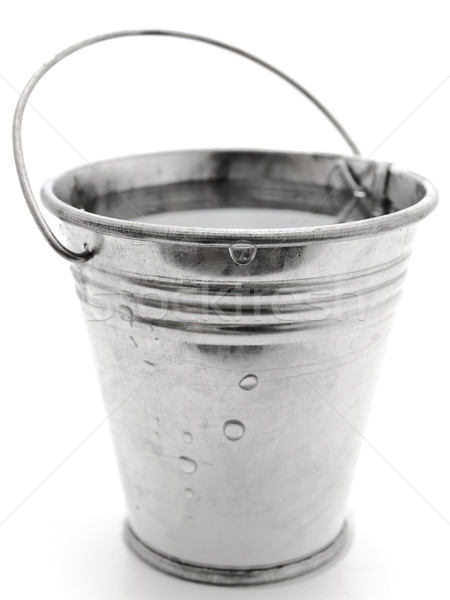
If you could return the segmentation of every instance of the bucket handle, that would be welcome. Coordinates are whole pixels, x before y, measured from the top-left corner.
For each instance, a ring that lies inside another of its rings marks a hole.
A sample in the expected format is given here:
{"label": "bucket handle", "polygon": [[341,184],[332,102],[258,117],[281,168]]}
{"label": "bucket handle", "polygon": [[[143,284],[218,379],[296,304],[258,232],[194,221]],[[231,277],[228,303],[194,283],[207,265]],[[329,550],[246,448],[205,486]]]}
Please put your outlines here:
{"label": "bucket handle", "polygon": [[39,229],[50,245],[59,255],[72,262],[84,262],[92,258],[94,253],[86,244],[83,252],[77,253],[67,248],[57,239],[44,217],[34,195],[29,179],[24,159],[22,143],[22,121],[27,102],[33,90],[42,77],[54,66],[68,56],[86,47],[105,41],[117,38],[136,36],[162,36],[192,40],[218,47],[243,57],[265,68],[295,88],[319,109],[340,134],[355,155],[361,155],[358,147],[340,123],[319,100],[304,87],[275,67],[261,59],[241,49],[214,39],[198,35],[181,32],[162,30],[125,30],[95,36],[70,46],[57,54],[37,70],[26,85],[21,94],[16,107],[13,123],[13,148],[15,164],[23,194],[29,209]]}

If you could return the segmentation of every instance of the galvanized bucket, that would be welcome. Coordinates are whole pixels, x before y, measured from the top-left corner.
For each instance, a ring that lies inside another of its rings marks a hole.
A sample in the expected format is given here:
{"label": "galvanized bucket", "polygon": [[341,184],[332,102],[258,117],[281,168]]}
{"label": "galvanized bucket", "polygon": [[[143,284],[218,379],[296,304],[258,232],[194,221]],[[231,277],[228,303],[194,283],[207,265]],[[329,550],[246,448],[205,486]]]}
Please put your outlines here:
{"label": "galvanized bucket", "polygon": [[[98,36],[63,51],[34,75],[20,98],[14,122],[15,159],[24,194],[38,225],[54,249],[73,262],[72,269],[94,351],[129,508],[128,543],[143,559],[160,569],[186,579],[227,585],[269,582],[308,572],[335,557],[345,545],[346,501],[375,382],[394,309],[400,294],[416,224],[436,207],[437,193],[429,182],[417,175],[359,157],[356,146],[334,117],[309,92],[267,63],[231,46],[189,34],[155,31],[130,31]],[[55,237],[42,216],[30,188],[21,148],[21,120],[29,95],[41,76],[65,56],[96,42],[129,35],[168,35],[218,45],[264,66],[308,96],[343,135],[356,157],[250,151],[187,151],[126,157],[78,168],[44,184],[42,202],[60,221],[64,245]],[[223,226],[232,214],[231,227]]]}

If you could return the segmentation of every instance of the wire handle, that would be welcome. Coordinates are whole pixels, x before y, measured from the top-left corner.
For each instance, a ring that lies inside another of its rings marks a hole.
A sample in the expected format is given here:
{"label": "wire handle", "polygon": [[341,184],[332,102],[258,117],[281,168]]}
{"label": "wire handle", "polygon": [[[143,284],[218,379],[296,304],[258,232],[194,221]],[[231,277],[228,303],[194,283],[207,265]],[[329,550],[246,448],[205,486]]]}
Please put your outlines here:
{"label": "wire handle", "polygon": [[65,247],[56,237],[45,219],[33,193],[25,164],[22,143],[22,125],[23,115],[29,98],[36,85],[47,72],[66,57],[86,47],[105,41],[117,38],[136,36],[162,36],[192,40],[218,47],[243,57],[265,68],[285,81],[296,89],[315,105],[338,131],[350,148],[353,154],[360,155],[358,147],[340,123],[318,99],[300,84],[275,67],[261,59],[243,50],[228,44],[203,36],[181,32],[162,30],[125,30],[95,36],[70,46],[57,54],[53,58],[38,69],[27,83],[20,97],[16,107],[13,123],[13,148],[16,167],[21,187],[29,209],[39,229],[53,249],[65,259],[75,262],[85,262],[93,256],[93,251],[86,246],[83,252],[77,253]]}

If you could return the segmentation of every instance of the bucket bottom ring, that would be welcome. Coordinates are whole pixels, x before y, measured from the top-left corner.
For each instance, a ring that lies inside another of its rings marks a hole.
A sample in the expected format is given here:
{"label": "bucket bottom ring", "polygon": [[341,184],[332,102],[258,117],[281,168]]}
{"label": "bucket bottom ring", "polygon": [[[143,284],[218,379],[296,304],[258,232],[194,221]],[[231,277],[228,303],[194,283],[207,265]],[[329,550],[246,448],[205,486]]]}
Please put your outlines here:
{"label": "bucket bottom ring", "polygon": [[238,569],[217,568],[186,563],[162,554],[145,545],[135,534],[127,522],[125,530],[126,541],[132,550],[143,560],[157,569],[176,577],[201,583],[228,586],[240,586],[271,583],[284,580],[305,574],[317,569],[340,555],[347,546],[349,536],[347,523],[344,524],[339,534],[328,546],[314,554],[297,561],[266,568]]}

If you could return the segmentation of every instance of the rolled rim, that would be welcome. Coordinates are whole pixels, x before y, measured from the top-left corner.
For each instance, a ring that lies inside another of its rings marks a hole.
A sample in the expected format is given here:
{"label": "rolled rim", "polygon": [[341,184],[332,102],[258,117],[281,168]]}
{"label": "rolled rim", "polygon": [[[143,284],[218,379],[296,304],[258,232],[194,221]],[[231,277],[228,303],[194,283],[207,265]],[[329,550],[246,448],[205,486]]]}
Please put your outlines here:
{"label": "rolled rim", "polygon": [[[152,239],[169,242],[223,245],[243,241],[263,246],[298,245],[335,241],[372,236],[410,225],[421,220],[433,211],[439,201],[436,187],[427,179],[413,172],[391,165],[389,173],[405,175],[422,186],[425,192],[422,198],[410,206],[388,214],[351,222],[304,227],[255,229],[222,229],[154,224],[110,217],[88,212],[70,205],[56,195],[55,186],[63,177],[77,174],[83,167],[73,169],[45,182],[41,190],[41,198],[47,209],[64,222],[105,235],[138,239]],[[185,153],[204,153],[210,155],[216,153],[224,153],[220,150],[189,150],[144,154],[110,159],[106,161],[92,163],[91,167],[95,169],[105,165],[118,165],[125,160],[142,159],[148,157],[178,155]],[[313,156],[308,154],[251,150],[262,155],[293,156]],[[314,157],[326,159],[333,158],[354,161],[354,157],[314,153]],[[226,150],[227,153],[235,155],[247,152],[246,150]]]}

